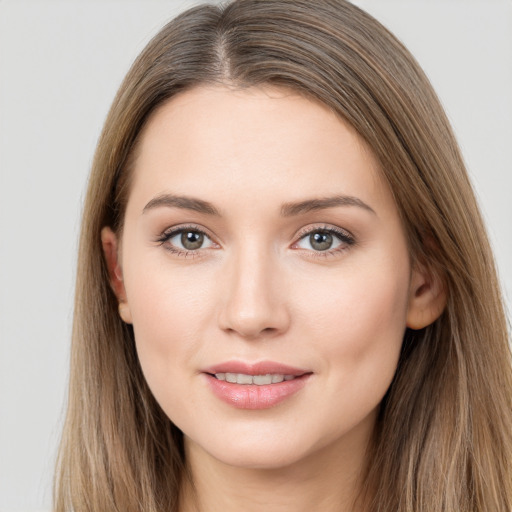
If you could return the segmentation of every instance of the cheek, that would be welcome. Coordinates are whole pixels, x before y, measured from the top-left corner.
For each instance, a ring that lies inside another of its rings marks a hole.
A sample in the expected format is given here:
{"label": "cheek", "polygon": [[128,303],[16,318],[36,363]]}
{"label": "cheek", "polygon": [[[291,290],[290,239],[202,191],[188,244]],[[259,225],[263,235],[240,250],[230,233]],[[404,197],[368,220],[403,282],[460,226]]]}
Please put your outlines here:
{"label": "cheek", "polygon": [[318,349],[322,354],[322,367],[329,378],[333,388],[350,390],[353,394],[371,401],[380,401],[391,381],[395,372],[406,326],[408,290],[408,266],[406,258],[402,270],[398,271],[396,265],[390,264],[373,265],[370,271],[368,266],[350,269],[335,279],[326,280],[323,287],[319,287],[319,282],[304,295],[303,312],[305,333],[304,340],[314,339]]}
{"label": "cheek", "polygon": [[[175,389],[178,393],[181,386],[180,382],[185,386],[186,380],[191,374],[190,369],[205,346],[199,342],[204,339],[204,329],[212,315],[209,306],[212,302],[210,281],[191,268],[191,272],[173,272],[168,263],[161,264],[157,260],[144,265],[133,265],[135,272],[130,272],[130,264],[126,270],[126,292],[132,315],[137,351],[142,369],[150,387],[158,401],[163,389],[168,393]],[[175,385],[169,386],[169,379],[175,380]]]}

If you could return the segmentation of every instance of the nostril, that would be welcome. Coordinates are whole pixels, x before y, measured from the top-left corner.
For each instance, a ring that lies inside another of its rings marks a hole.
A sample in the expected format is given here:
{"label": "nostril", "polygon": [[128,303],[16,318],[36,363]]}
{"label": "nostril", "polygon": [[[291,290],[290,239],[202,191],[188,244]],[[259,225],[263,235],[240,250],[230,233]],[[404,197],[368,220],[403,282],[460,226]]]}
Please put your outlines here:
{"label": "nostril", "polygon": [[260,328],[259,326],[239,325],[233,325],[224,330],[232,334],[237,335],[245,339],[252,340],[256,340],[264,338],[269,338],[279,334],[280,329],[275,327],[266,327]]}

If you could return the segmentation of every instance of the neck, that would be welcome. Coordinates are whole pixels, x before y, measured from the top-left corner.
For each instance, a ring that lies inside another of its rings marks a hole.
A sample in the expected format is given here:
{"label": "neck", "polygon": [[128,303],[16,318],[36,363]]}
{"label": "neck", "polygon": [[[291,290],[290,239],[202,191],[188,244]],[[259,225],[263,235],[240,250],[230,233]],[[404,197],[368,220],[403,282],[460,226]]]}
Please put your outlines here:
{"label": "neck", "polygon": [[347,443],[340,443],[336,446],[331,445],[285,467],[266,469],[239,467],[226,464],[209,455],[199,446],[189,439],[185,437],[186,456],[191,482],[185,484],[183,489],[180,512],[215,512],[221,510],[225,512],[254,512],[264,510],[268,512],[311,512],[362,512],[363,508],[357,507],[356,502],[361,486],[361,478],[365,465],[365,453],[369,440],[369,435],[358,443],[363,449],[354,450],[354,445],[347,447]]}

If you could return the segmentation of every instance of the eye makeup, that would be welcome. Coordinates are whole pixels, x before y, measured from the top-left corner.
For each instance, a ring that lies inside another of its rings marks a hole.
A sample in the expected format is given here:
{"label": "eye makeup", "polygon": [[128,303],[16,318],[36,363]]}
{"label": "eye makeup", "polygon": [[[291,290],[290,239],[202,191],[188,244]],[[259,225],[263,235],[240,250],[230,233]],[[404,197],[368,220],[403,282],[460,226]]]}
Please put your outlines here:
{"label": "eye makeup", "polygon": [[[356,240],[352,234],[346,230],[332,225],[318,225],[316,226],[308,226],[299,231],[297,236],[299,239],[290,247],[293,249],[307,252],[309,257],[322,258],[336,256],[345,251],[356,244]],[[308,244],[310,248],[303,246]]]}
{"label": "eye makeup", "polygon": [[[302,228],[295,237],[296,241],[289,248],[307,253],[309,257],[323,257],[334,256],[352,247],[356,242],[354,236],[346,230],[335,226],[324,224]],[[205,229],[194,224],[176,226],[167,229],[157,238],[156,242],[172,253],[180,257],[196,257],[202,255],[206,250],[217,249],[221,247]]]}
{"label": "eye makeup", "polygon": [[156,240],[159,245],[176,256],[188,258],[200,256],[206,250],[220,248],[220,245],[213,241],[211,236],[207,233],[205,229],[194,224],[188,225],[181,225],[166,229]]}

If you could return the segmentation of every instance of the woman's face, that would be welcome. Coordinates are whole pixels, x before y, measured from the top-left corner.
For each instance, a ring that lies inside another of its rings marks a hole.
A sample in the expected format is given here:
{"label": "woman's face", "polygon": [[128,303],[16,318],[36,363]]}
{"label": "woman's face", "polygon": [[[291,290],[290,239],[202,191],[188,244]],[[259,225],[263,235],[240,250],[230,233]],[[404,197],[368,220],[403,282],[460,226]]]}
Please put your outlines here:
{"label": "woman's face", "polygon": [[[278,468],[323,453],[359,458],[371,433],[378,405],[393,378],[417,283],[411,268],[404,232],[392,196],[369,149],[353,130],[325,107],[285,89],[255,88],[241,91],[220,87],[201,87],[183,93],[156,110],[141,137],[119,250],[118,295],[124,303],[124,319],[132,322],[141,366],[152,392],[167,415],[185,434],[187,448],[198,457],[213,457],[228,464],[262,468]],[[108,228],[103,232],[104,247],[117,243]]]}

